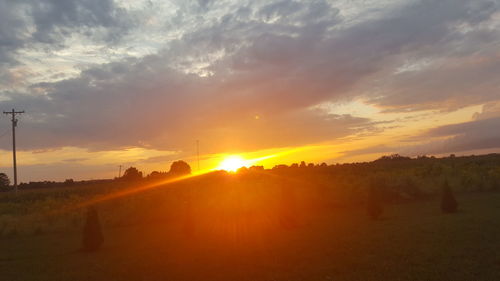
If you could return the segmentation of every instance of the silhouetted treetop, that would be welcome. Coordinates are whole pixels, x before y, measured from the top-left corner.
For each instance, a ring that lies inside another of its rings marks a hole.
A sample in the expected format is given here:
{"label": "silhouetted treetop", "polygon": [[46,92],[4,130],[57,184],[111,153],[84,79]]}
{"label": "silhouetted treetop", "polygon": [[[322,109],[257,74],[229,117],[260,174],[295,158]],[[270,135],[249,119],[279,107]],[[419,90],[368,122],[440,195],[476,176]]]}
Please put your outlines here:
{"label": "silhouetted treetop", "polygon": [[411,158],[410,157],[402,156],[398,154],[393,154],[389,155],[383,156],[376,160],[374,161],[386,161],[403,160],[411,160]]}
{"label": "silhouetted treetop", "polygon": [[122,179],[127,180],[138,180],[142,179],[143,175],[143,173],[138,170],[138,169],[134,167],[129,167],[131,168],[126,169],[123,176],[122,175]]}
{"label": "silhouetted treetop", "polygon": [[169,174],[177,176],[187,175],[191,174],[191,168],[189,165],[189,164],[182,160],[180,160],[172,163],[170,169]]}
{"label": "silhouetted treetop", "polygon": [[8,177],[5,173],[0,173],[0,188],[8,188],[10,184],[10,181]]}

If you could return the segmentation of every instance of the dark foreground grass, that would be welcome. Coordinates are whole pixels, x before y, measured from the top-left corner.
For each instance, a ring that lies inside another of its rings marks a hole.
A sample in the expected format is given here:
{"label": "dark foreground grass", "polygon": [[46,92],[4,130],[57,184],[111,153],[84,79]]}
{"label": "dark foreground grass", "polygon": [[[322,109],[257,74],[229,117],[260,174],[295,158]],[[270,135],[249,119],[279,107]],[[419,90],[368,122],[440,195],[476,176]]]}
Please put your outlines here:
{"label": "dark foreground grass", "polygon": [[[477,193],[458,196],[460,210],[458,214],[444,215],[440,213],[438,200],[400,204],[387,207],[381,220],[373,221],[368,219],[363,209],[327,209],[320,215],[303,218],[294,225],[270,227],[264,231],[256,232],[241,225],[232,225],[225,233],[214,231],[205,233],[187,232],[176,224],[163,221],[142,225],[122,227],[108,227],[104,229],[105,241],[103,249],[97,253],[79,253],[81,234],[76,231],[14,237],[3,237],[0,241],[0,280],[7,280],[352,280],[500,280],[500,193]],[[221,226],[214,222],[214,228]]]}

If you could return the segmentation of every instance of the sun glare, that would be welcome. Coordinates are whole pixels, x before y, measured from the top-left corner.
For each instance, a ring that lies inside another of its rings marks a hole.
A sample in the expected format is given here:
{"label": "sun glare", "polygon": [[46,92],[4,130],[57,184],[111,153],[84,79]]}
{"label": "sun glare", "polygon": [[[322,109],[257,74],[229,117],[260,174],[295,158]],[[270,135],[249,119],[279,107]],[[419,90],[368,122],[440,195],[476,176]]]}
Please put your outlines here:
{"label": "sun glare", "polygon": [[236,155],[230,155],[232,156],[228,156],[218,165],[217,169],[223,170],[231,172],[235,172],[240,168],[246,166],[247,166],[247,161],[240,156]]}

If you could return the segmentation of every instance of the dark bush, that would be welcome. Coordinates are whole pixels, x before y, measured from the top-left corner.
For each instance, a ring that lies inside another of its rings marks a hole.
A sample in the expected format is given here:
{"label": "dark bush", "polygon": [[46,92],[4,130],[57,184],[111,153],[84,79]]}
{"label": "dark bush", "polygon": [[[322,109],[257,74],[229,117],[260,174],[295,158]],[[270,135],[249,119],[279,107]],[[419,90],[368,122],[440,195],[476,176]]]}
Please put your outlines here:
{"label": "dark bush", "polygon": [[87,211],[85,224],[83,230],[83,236],[82,245],[84,251],[91,252],[99,250],[104,240],[98,215],[97,210],[93,207],[88,207]]}
{"label": "dark bush", "polygon": [[446,180],[443,186],[441,202],[441,209],[443,213],[455,213],[457,210],[458,204],[449,185],[447,181]]}

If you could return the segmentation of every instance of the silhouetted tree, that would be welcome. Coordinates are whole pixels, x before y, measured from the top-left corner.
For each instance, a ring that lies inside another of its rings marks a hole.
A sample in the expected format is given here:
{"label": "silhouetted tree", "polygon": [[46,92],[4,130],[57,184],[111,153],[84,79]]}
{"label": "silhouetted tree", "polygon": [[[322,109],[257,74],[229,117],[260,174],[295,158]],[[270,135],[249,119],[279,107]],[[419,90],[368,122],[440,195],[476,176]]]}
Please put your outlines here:
{"label": "silhouetted tree", "polygon": [[369,189],[367,201],[367,213],[370,217],[372,219],[377,219],[382,215],[383,211],[383,207],[380,201],[380,195],[378,191],[379,187],[381,186],[376,186],[379,182],[377,181],[373,181]]}
{"label": "silhouetted tree", "polygon": [[262,172],[264,171],[264,167],[262,166],[257,166],[253,165],[255,166],[251,166],[249,169],[250,172]]}
{"label": "silhouetted tree", "polygon": [[447,181],[445,181],[443,185],[442,195],[441,202],[441,208],[442,212],[447,213],[455,213],[457,210],[458,204],[449,185]]}
{"label": "silhouetted tree", "polygon": [[383,156],[373,162],[389,161],[400,160],[411,160],[411,158],[410,157],[402,156],[398,154],[394,154],[390,155],[387,155]]}
{"label": "silhouetted tree", "polygon": [[88,207],[87,211],[85,224],[83,230],[83,237],[82,242],[83,250],[88,252],[97,251],[101,246],[104,240],[98,215],[97,210],[93,207]]}
{"label": "silhouetted tree", "polygon": [[237,171],[237,173],[244,173],[248,172],[248,168],[244,166],[240,167]]}
{"label": "silhouetted tree", "polygon": [[189,165],[189,164],[182,160],[180,160],[172,163],[170,169],[169,174],[176,176],[180,176],[187,175],[191,174],[191,168]]}
{"label": "silhouetted tree", "polygon": [[148,175],[147,176],[146,178],[150,180],[158,180],[163,178],[167,176],[169,174],[165,172],[154,171],[152,172]]}
{"label": "silhouetted tree", "polygon": [[10,184],[10,181],[8,177],[5,173],[0,173],[0,188],[8,188]]}
{"label": "silhouetted tree", "polygon": [[122,179],[130,181],[138,180],[142,179],[143,175],[138,169],[134,167],[129,167],[131,168],[126,169],[122,177]]}
{"label": "silhouetted tree", "polygon": [[276,170],[281,170],[279,169],[283,170],[288,168],[288,166],[284,164],[278,164],[280,165],[276,165],[271,169]]}

